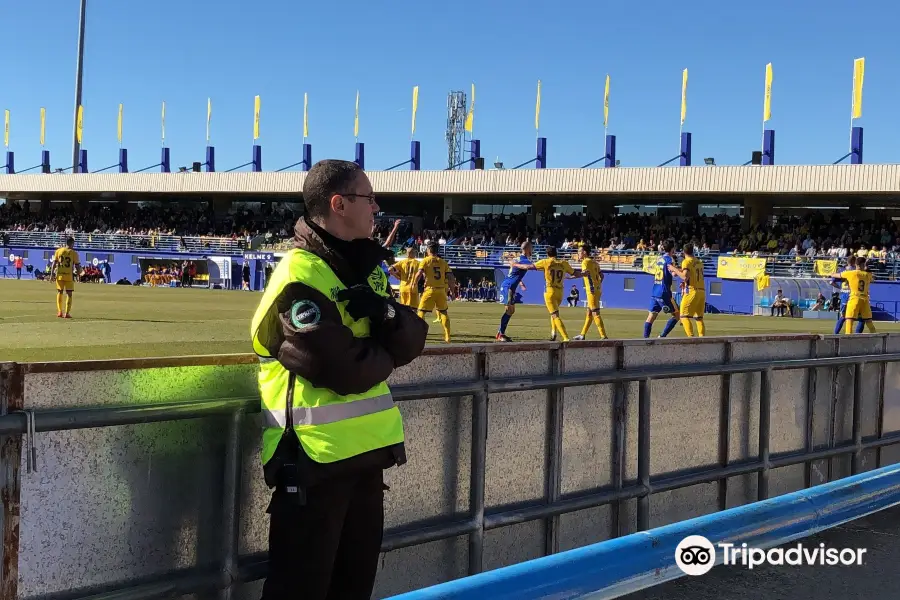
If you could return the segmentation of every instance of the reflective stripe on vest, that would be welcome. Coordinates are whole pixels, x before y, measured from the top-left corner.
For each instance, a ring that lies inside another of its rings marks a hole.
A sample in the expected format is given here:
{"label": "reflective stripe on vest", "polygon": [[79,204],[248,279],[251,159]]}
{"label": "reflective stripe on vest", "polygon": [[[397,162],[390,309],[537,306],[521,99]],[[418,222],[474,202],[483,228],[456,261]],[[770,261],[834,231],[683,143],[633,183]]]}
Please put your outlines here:
{"label": "reflective stripe on vest", "polygon": [[[297,426],[306,425],[317,425],[336,422],[388,410],[396,406],[389,392],[388,394],[346,402],[313,407],[293,407],[292,412],[293,424]],[[277,427],[284,428],[286,424],[284,410],[263,410],[266,427]]]}

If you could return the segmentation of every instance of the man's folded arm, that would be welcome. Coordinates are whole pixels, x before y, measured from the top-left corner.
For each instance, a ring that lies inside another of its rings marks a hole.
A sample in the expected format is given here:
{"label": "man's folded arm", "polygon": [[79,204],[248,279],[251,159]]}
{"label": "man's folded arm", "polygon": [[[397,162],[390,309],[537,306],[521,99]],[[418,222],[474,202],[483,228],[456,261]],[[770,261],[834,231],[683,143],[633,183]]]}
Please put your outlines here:
{"label": "man's folded arm", "polygon": [[429,327],[426,321],[418,317],[417,312],[413,309],[391,300],[386,301],[394,308],[394,317],[385,321],[381,327],[377,328],[376,337],[382,346],[392,355],[395,367],[401,367],[411,362],[423,352]]}
{"label": "man's folded arm", "polygon": [[332,300],[317,290],[300,282],[295,282],[286,286],[263,320],[257,337],[270,353],[288,370],[306,379],[314,386],[326,388],[342,395],[363,393],[389,377],[394,368],[394,357],[375,338],[358,338],[342,323],[341,314]]}

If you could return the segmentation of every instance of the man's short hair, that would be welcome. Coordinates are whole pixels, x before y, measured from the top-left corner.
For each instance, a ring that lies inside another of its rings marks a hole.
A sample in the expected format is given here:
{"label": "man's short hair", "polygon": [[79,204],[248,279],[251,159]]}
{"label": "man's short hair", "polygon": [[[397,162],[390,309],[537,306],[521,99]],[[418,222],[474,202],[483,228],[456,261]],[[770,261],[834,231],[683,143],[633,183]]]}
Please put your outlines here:
{"label": "man's short hair", "polygon": [[668,240],[664,242],[663,247],[665,253],[669,253],[673,251],[675,247],[675,242],[672,240]]}
{"label": "man's short hair", "polygon": [[684,245],[683,249],[683,253],[688,256],[693,256],[694,254],[694,247],[692,243],[689,243]]}
{"label": "man's short hair", "polygon": [[557,256],[556,248],[551,246],[547,248],[546,252],[548,257],[553,258]]}
{"label": "man's short hair", "polygon": [[70,247],[74,247],[75,241],[74,237],[68,237],[66,240],[66,245]]}
{"label": "man's short hair", "polygon": [[428,252],[434,255],[438,255],[439,248],[439,244],[435,242],[432,241],[427,244],[426,248]]}
{"label": "man's short hair", "polygon": [[302,193],[307,213],[310,218],[324,218],[329,214],[331,198],[336,194],[353,192],[349,188],[363,170],[355,162],[333,159],[327,159],[318,162],[312,166],[305,178]]}

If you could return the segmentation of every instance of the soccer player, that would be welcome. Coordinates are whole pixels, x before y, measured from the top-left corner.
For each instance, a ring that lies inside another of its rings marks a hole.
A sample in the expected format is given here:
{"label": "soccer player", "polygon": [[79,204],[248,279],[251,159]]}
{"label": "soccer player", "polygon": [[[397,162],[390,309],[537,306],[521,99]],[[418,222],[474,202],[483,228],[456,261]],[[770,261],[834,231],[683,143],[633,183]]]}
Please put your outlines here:
{"label": "soccer player", "polygon": [[694,248],[693,243],[688,243],[683,247],[684,259],[680,268],[686,276],[683,282],[684,293],[681,300],[680,307],[681,322],[688,337],[693,337],[692,319],[696,320],[698,337],[705,337],[705,325],[703,319],[705,308],[705,294],[704,267],[702,261],[694,256]]}
{"label": "soccer player", "polygon": [[[834,330],[835,335],[840,334],[844,328],[846,320],[846,310],[850,295],[850,290],[848,281],[839,276],[835,276],[831,278],[833,286],[840,287],[840,309]],[[847,259],[847,266],[843,272],[851,271],[856,269],[857,256],[851,254]]]}
{"label": "soccer player", "polygon": [[586,302],[587,314],[580,334],[575,336],[574,340],[584,340],[592,321],[596,325],[601,339],[608,339],[604,324],[599,311],[599,305],[602,292],[602,281],[604,277],[597,262],[590,257],[591,247],[583,243],[578,252],[578,257],[581,261],[581,272],[586,293]]}
{"label": "soccer player", "polygon": [[671,314],[660,337],[665,338],[679,322],[679,312],[674,303],[671,289],[674,275],[684,279],[686,274],[674,265],[674,242],[670,240],[664,243],[663,247],[664,253],[658,257],[655,268],[654,280],[648,316],[644,325],[644,338],[649,338],[653,324],[660,311]]}
{"label": "soccer player", "polygon": [[551,331],[550,340],[555,341],[558,332],[561,336],[564,343],[570,341],[564,324],[559,315],[559,309],[563,299],[563,284],[566,275],[576,275],[575,271],[568,261],[558,259],[556,249],[551,247],[547,249],[547,257],[532,264],[514,263],[512,266],[529,270],[544,270],[545,282],[545,291],[544,296],[545,304],[550,314]]}
{"label": "soccer player", "polygon": [[505,311],[501,318],[496,340],[504,342],[512,341],[505,333],[510,320],[515,312],[515,304],[521,303],[521,294],[517,291],[519,287],[526,289],[522,281],[529,267],[533,266],[531,259],[533,248],[531,242],[527,241],[520,246],[522,253],[516,262],[510,266],[507,276],[500,285],[498,293],[498,300],[500,304],[505,305]]}
{"label": "soccer player", "polygon": [[421,297],[418,308],[418,316],[424,319],[427,313],[436,310],[441,325],[443,329],[445,342],[450,343],[450,322],[448,314],[448,289],[455,283],[455,278],[446,261],[438,255],[438,244],[432,242],[427,245],[427,255],[421,262],[415,278],[415,286],[419,279],[424,277],[425,283],[425,290]]}
{"label": "soccer player", "polygon": [[850,294],[845,313],[846,324],[845,333],[849,334],[853,333],[853,323],[856,322],[855,333],[862,333],[865,325],[871,334],[876,332],[872,321],[872,315],[869,296],[870,287],[873,280],[873,274],[867,270],[867,261],[858,257],[855,270],[845,270],[839,277],[847,282]]}
{"label": "soccer player", "polygon": [[419,268],[419,261],[417,258],[417,252],[415,248],[409,247],[406,253],[407,257],[395,263],[390,267],[390,272],[400,281],[400,303],[413,308],[417,308],[419,304],[418,281],[417,275]]}
{"label": "soccer player", "polygon": [[[71,318],[71,309],[73,301],[74,283],[74,272],[80,264],[79,254],[74,250],[74,237],[69,237],[66,241],[66,246],[57,249],[54,255],[51,271],[51,278],[55,278],[57,289],[57,318]],[[65,292],[66,298],[64,304],[63,297]]]}

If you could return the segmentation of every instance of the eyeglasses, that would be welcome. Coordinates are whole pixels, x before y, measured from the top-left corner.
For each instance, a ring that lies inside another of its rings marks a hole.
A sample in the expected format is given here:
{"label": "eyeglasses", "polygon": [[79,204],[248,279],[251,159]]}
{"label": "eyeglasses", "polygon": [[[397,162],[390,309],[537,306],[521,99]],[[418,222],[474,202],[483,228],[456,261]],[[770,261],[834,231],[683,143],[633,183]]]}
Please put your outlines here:
{"label": "eyeglasses", "polygon": [[374,194],[362,195],[363,194],[342,193],[338,194],[344,197],[355,198],[364,198],[368,199],[370,205],[376,203],[376,199]]}

